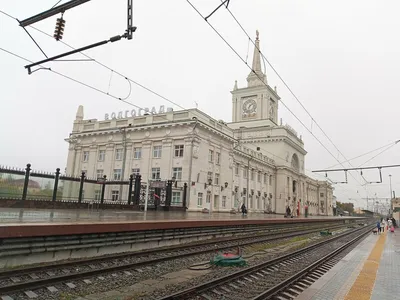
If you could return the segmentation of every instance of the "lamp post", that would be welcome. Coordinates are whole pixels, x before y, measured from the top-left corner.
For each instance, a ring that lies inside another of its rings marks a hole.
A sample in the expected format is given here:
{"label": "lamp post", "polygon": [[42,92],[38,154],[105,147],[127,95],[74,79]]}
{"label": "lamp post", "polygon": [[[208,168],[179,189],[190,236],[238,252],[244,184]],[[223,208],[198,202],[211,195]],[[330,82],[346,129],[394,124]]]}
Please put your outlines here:
{"label": "lamp post", "polygon": [[210,190],[210,205],[209,214],[211,214],[212,213],[212,209],[213,199],[211,191],[212,187],[212,179],[208,179],[208,186],[207,188],[209,192]]}
{"label": "lamp post", "polygon": [[392,199],[393,201],[392,190],[392,186],[391,179],[392,175],[390,173],[389,177],[390,185],[390,208],[389,212],[392,213],[393,206],[393,202]]}

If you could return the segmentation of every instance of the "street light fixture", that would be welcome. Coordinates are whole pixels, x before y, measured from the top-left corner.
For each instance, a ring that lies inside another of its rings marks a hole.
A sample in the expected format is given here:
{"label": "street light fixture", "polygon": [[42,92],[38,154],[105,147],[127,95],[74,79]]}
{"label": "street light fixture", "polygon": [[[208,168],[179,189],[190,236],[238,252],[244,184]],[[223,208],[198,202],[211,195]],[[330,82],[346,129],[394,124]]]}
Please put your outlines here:
{"label": "street light fixture", "polygon": [[389,177],[390,185],[390,211],[392,214],[393,210],[392,212],[393,206],[393,201],[392,190],[392,186],[391,179],[392,175],[390,173]]}

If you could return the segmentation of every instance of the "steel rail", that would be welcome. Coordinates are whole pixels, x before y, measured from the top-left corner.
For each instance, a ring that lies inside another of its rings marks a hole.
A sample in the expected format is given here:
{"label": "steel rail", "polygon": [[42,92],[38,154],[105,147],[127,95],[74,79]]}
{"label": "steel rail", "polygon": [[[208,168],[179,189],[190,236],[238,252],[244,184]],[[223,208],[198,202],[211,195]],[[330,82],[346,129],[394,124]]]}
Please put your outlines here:
{"label": "steel rail", "polygon": [[343,245],[338,248],[332,252],[326,255],[310,265],[301,271],[295,274],[266,291],[251,299],[252,300],[262,300],[269,299],[274,296],[288,288],[296,282],[297,282],[307,275],[309,273],[317,269],[329,260],[336,256],[349,247],[361,239],[366,235],[370,234],[370,231],[366,231],[366,232],[360,235]]}
{"label": "steel rail", "polygon": [[[199,242],[170,246],[161,247],[154,249],[150,249],[131,252],[127,252],[106,256],[95,257],[87,259],[76,260],[29,267],[24,267],[22,268],[4,271],[0,271],[0,280],[11,276],[20,276],[28,273],[43,272],[43,269],[50,270],[74,266],[78,264],[87,264],[101,262],[105,260],[119,259],[160,253],[168,251],[177,250],[209,245],[212,244],[226,242],[232,242],[250,239],[250,238],[272,236],[280,234],[300,232],[298,230],[304,227],[298,227],[292,230],[284,230],[289,227],[285,226],[279,227],[269,226],[265,228],[259,227],[247,230],[252,230],[256,233],[263,230],[278,229],[278,231],[272,232],[269,231],[263,234],[251,236],[222,237],[224,238],[206,240]],[[333,229],[346,226],[346,224],[334,225],[329,223],[323,226],[324,227],[328,226]],[[310,226],[309,230],[317,229],[322,224],[318,224],[315,226]],[[211,235],[218,232],[206,232],[207,234]],[[229,234],[230,230],[226,232],[222,234]],[[241,232],[242,233],[246,233],[247,231]]]}
{"label": "steel rail", "polygon": [[[16,292],[23,290],[31,290],[49,286],[49,285],[61,282],[78,279],[90,277],[100,274],[136,268],[180,258],[194,255],[207,253],[231,248],[237,246],[241,246],[272,241],[284,238],[288,238],[313,233],[321,230],[321,228],[312,229],[298,232],[294,230],[287,234],[280,232],[265,234],[263,239],[263,235],[251,237],[241,237],[241,239],[248,239],[261,237],[261,239],[253,240],[233,245],[223,245],[206,249],[201,249],[194,251],[183,253],[178,253],[170,255],[166,257],[161,257],[153,259],[121,265],[107,267],[93,270],[50,277],[48,278],[33,280],[7,285],[0,287],[0,295],[4,295],[9,293]],[[190,245],[184,245],[173,248],[175,249],[167,248],[162,250],[158,249],[139,252],[135,252],[136,255],[143,255],[154,254],[162,252],[168,252],[174,250],[181,250],[213,244],[217,243],[216,239],[202,244]],[[102,261],[115,259],[115,257],[107,258],[97,258],[83,261],[81,264],[87,264],[93,260]],[[36,267],[30,269],[33,270],[47,271],[46,266]],[[15,277],[17,274],[12,271],[7,271],[7,277]],[[28,274],[33,272],[26,269],[16,270],[23,273],[21,274]],[[237,238],[230,240],[218,241],[221,242],[236,242]],[[78,263],[69,262],[63,265],[73,266]],[[133,256],[132,253],[123,255],[119,258]],[[337,227],[347,226],[344,224]],[[51,269],[57,268],[54,265]],[[59,268],[60,263],[57,267]]]}
{"label": "steel rail", "polygon": [[[286,260],[295,256],[308,252],[317,248],[323,246],[328,243],[359,231],[360,231],[366,228],[364,227],[339,235],[307,247],[295,251],[256,265],[218,278],[193,287],[184,290],[170,295],[159,298],[156,300],[167,300],[188,299],[220,285],[258,271],[267,267],[278,263]],[[368,226],[368,230],[370,230],[371,226]]]}

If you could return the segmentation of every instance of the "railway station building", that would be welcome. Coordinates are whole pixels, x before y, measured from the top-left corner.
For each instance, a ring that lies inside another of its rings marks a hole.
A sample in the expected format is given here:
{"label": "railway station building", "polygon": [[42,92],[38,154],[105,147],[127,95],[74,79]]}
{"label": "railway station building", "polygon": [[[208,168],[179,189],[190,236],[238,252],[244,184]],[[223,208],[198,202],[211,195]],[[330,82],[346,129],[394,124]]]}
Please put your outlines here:
{"label": "railway station building", "polygon": [[[85,119],[82,105],[78,109],[71,134],[66,140],[69,144],[66,174],[77,176],[83,171],[90,177],[95,178],[104,176],[116,180],[127,180],[131,174],[140,174],[144,185],[151,181],[173,180],[172,204],[181,205],[183,194],[183,186],[187,184],[186,205],[189,211],[201,211],[205,209],[221,212],[237,211],[244,202],[250,212],[267,212],[284,214],[288,205],[294,215],[304,215],[306,207],[311,215],[333,215],[333,188],[328,182],[315,180],[305,175],[305,157],[307,153],[302,139],[292,127],[283,124],[278,118],[279,96],[276,89],[269,86],[266,74],[262,72],[258,33],[251,66],[253,70],[247,77],[247,86],[239,87],[236,81],[231,93],[232,101],[232,122],[214,119],[199,109],[191,109],[176,111],[164,107],[126,111],[104,115],[104,120],[92,119]],[[107,191],[106,198],[119,201],[127,199],[128,187],[116,188]],[[97,198],[99,190],[85,191],[85,197]]]}

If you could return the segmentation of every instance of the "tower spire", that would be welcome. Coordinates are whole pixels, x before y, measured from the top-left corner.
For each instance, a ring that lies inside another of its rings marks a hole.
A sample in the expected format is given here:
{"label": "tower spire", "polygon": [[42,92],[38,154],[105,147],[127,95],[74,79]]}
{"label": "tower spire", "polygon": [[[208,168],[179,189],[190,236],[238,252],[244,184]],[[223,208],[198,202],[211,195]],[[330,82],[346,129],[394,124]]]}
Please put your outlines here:
{"label": "tower spire", "polygon": [[[247,79],[248,83],[248,87],[257,86],[263,85],[267,83],[266,76],[262,71],[261,68],[261,58],[259,42],[259,32],[260,31],[256,30],[256,34],[255,45],[253,55],[252,70],[248,76]],[[260,79],[261,77],[262,81]]]}

